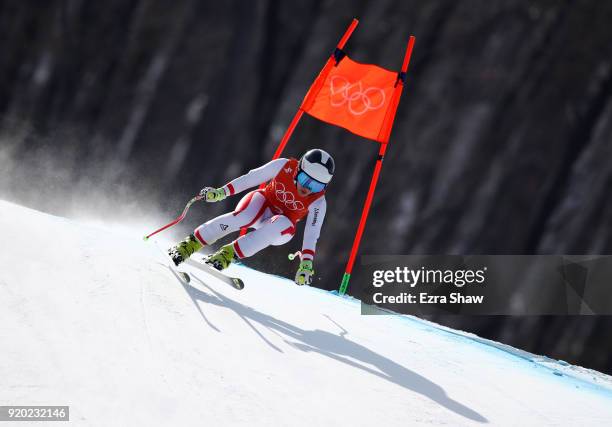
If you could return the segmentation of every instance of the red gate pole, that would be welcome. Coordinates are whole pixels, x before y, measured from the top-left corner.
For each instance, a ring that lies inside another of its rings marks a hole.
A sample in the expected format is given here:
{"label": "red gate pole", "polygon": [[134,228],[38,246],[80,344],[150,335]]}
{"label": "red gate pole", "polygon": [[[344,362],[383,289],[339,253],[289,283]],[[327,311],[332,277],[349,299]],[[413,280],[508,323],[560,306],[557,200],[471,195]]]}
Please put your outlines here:
{"label": "red gate pole", "polygon": [[411,36],[408,43],[403,62],[401,71],[398,77],[396,88],[393,98],[393,110],[387,115],[386,122],[383,126],[385,130],[381,130],[384,141],[381,144],[368,192],[358,227],[347,264],[339,290],[339,295],[344,295],[346,292],[358,250],[365,227],[367,219],[382,166],[382,162],[387,149],[391,128],[400,96],[402,91],[407,70],[415,40],[414,36]]}
{"label": "red gate pole", "polygon": [[340,295],[344,295],[346,292],[358,250],[372,202],[375,190],[379,176],[385,152],[388,145],[387,143],[381,145],[368,192],[356,234],[354,239],[349,258],[342,280],[339,291]]}
{"label": "red gate pole", "polygon": [[[294,116],[283,136],[271,160],[274,160],[280,157],[293,133],[296,127],[303,115],[304,111],[303,106],[308,102],[312,102],[316,96],[324,82],[331,67],[331,66],[335,64],[335,57],[333,52],[331,56],[328,60],[308,92],[298,110]],[[342,49],[352,34],[358,23],[358,19],[353,19],[351,23],[338,43],[336,48]],[[246,234],[247,230],[246,228],[242,228],[239,235],[242,236]],[[261,184],[259,188],[263,189],[266,184]]]}

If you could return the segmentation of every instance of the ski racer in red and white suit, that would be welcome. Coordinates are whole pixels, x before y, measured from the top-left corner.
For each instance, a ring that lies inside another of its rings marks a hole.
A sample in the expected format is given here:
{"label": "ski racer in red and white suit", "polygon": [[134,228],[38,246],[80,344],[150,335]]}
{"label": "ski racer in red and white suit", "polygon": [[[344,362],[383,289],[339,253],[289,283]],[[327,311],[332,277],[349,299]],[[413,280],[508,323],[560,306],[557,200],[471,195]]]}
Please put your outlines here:
{"label": "ski racer in red and white suit", "polygon": [[314,259],[316,247],[326,210],[325,190],[315,193],[299,191],[295,179],[298,169],[296,159],[279,158],[270,162],[239,177],[222,187],[226,195],[233,195],[267,182],[265,189],[251,191],[242,198],[234,211],[214,218],[196,228],[194,235],[203,245],[210,244],[232,232],[238,231],[243,227],[256,229],[233,241],[233,245],[236,255],[241,258],[248,257],[271,245],[283,245],[291,240],[296,231],[296,224],[307,214],[302,249],[302,259]]}
{"label": "ski racer in red and white suit", "polygon": [[306,216],[300,267],[296,276],[296,284],[309,284],[315,271],[312,267],[317,243],[326,212],[325,190],[334,172],[335,167],[332,157],[321,149],[309,150],[300,160],[292,158],[281,158],[274,160],[235,179],[218,189],[207,187],[200,193],[209,202],[216,202],[266,182],[265,188],[251,191],[240,200],[233,212],[226,213],[208,221],[196,228],[193,234],[169,250],[177,265],[203,246],[212,244],[219,239],[242,228],[250,228],[254,230],[236,239],[209,258],[210,263],[219,269],[226,268],[234,259],[249,257],[271,245],[282,245],[290,241],[296,232],[296,224]]}

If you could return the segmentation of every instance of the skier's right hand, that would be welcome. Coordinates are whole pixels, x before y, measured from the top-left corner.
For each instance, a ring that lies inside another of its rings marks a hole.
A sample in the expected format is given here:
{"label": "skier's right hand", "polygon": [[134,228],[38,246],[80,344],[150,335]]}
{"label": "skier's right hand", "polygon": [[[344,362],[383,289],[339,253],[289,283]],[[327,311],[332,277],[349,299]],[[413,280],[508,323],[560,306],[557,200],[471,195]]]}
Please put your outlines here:
{"label": "skier's right hand", "polygon": [[226,198],[227,196],[225,192],[224,188],[220,188],[216,189],[211,187],[205,187],[200,191],[199,195],[207,202],[211,203],[220,201]]}

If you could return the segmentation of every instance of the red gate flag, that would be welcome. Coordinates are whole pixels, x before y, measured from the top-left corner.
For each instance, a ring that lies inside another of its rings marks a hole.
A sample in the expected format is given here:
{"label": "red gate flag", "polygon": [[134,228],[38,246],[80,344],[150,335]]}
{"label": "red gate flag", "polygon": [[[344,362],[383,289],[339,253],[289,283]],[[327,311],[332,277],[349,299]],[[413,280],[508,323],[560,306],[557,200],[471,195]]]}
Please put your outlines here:
{"label": "red gate flag", "polygon": [[397,103],[395,98],[399,98],[397,91],[398,73],[370,64],[363,64],[352,60],[347,56],[343,56],[336,66],[328,68],[326,76],[320,74],[319,79],[325,78],[322,84],[315,82],[305,98],[302,108],[305,112],[322,121],[345,128],[351,132],[363,137],[384,143],[388,141]]}

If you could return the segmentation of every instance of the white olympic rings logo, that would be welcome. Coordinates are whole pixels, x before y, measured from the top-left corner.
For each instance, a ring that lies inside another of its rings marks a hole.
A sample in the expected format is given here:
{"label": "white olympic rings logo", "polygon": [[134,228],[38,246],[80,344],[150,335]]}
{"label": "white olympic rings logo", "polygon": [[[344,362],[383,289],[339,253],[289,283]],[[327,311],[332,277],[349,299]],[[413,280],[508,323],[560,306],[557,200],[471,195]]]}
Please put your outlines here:
{"label": "white olympic rings logo", "polygon": [[300,201],[295,201],[295,195],[289,191],[285,191],[285,187],[281,182],[277,182],[275,186],[275,194],[277,199],[285,205],[288,209],[293,210],[302,210],[305,208],[304,204]]}
{"label": "white olympic rings logo", "polygon": [[[385,103],[385,93],[383,89],[374,86],[364,89],[361,81],[352,84],[343,76],[333,75],[330,80],[330,92],[331,90],[330,104],[334,107],[338,107],[347,104],[350,112],[354,115],[362,115],[368,111],[380,109]],[[377,101],[378,97],[381,100]]]}

